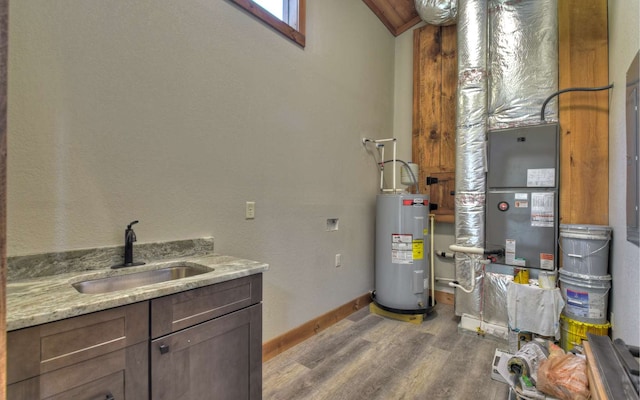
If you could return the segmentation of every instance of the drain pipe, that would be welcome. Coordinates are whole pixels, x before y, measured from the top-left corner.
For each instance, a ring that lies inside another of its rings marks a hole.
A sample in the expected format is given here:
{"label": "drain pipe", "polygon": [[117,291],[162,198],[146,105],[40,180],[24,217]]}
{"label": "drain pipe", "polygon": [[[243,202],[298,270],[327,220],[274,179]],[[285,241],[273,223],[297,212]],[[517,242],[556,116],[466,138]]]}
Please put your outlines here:
{"label": "drain pipe", "polygon": [[[452,251],[456,253],[463,253],[483,256],[491,252],[483,248],[475,247],[467,247],[456,245],[450,245],[449,248]],[[467,289],[461,285],[455,280],[448,283],[449,286],[455,288],[460,289],[466,293],[470,294],[474,291],[476,282],[475,277],[475,265],[471,265],[471,277],[470,279],[472,283],[470,289]],[[489,264],[491,261],[487,259],[476,260],[477,264],[485,265]]]}
{"label": "drain pipe", "polygon": [[435,214],[429,214],[430,220],[430,250],[431,280],[430,284],[431,286],[431,294],[432,292],[431,301],[431,306],[434,307],[435,305],[435,253],[434,249],[435,223]]}

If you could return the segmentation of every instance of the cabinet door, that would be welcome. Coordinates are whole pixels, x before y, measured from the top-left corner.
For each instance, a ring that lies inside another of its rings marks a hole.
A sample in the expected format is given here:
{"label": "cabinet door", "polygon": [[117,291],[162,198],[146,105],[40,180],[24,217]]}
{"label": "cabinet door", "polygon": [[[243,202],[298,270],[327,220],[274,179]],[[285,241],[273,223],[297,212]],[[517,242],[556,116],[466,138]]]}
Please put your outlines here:
{"label": "cabinet door", "polygon": [[221,399],[237,400],[248,399],[260,399],[262,390],[262,356],[261,352],[262,330],[262,314],[261,303],[249,307],[154,340],[150,346],[151,374],[151,398],[155,400],[186,400]]}
{"label": "cabinet door", "polygon": [[[419,165],[420,185],[421,193],[430,194],[430,202],[438,207],[434,212],[437,221],[446,222],[453,222],[453,197],[450,193],[455,189],[455,162],[456,106],[457,70],[456,27],[427,25],[414,30],[414,67],[412,161]],[[427,177],[438,178],[438,183],[428,186],[424,183]]]}
{"label": "cabinet door", "polygon": [[8,398],[14,400],[61,400],[65,399],[82,400],[127,400],[138,400],[148,398],[148,346],[146,341],[141,343],[100,356],[22,381],[7,386],[7,392]]}

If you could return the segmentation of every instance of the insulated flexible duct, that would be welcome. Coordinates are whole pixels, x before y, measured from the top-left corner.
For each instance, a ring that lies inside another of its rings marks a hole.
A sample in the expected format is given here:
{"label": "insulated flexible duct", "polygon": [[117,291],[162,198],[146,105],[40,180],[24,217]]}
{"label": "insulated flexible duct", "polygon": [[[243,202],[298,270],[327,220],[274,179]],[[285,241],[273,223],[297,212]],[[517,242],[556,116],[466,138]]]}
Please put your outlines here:
{"label": "insulated flexible duct", "polygon": [[[489,0],[488,4],[489,54],[489,88],[490,92],[488,129],[493,129],[536,124],[540,123],[539,112],[541,104],[549,94],[558,90],[558,61],[557,0],[521,0],[517,1]],[[557,122],[557,100],[554,99],[547,107],[545,118],[548,122]]]}
{"label": "insulated flexible duct", "polygon": [[415,6],[416,10],[422,19],[430,25],[446,26],[455,24],[457,17],[457,0],[415,0]]}
{"label": "insulated flexible duct", "polygon": [[[557,0],[459,0],[458,5],[457,33],[458,37],[458,101],[456,113],[456,177],[455,222],[456,246],[484,248],[485,202],[485,167],[486,163],[485,142],[487,129],[535,124],[540,124],[539,109],[548,94],[556,91],[558,83],[557,50]],[[485,276],[480,256],[456,252],[456,279],[465,288],[475,288],[469,295],[459,290],[456,294],[456,315],[466,314],[502,322],[503,289],[502,278],[485,283]],[[544,117],[549,121],[557,121],[557,100],[550,101]]]}
{"label": "insulated flexible duct", "polygon": [[[458,78],[456,118],[456,172],[455,195],[455,242],[456,246],[484,248],[485,192],[486,188],[485,167],[486,162],[485,149],[485,141],[487,126],[487,17],[487,0],[459,0],[458,7],[457,42],[458,54]],[[455,258],[455,266],[456,278],[461,285],[467,288],[474,287],[469,295],[458,290],[455,297],[455,315],[469,314],[476,316],[480,315],[483,272],[482,255],[457,252]]]}

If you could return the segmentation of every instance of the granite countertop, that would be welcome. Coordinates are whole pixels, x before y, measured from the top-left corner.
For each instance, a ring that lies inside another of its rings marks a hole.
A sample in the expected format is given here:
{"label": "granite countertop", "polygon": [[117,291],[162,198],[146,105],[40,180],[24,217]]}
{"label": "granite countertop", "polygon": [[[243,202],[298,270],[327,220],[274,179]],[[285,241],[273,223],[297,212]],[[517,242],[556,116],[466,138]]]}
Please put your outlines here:
{"label": "granite countertop", "polygon": [[[169,259],[165,259],[140,266],[117,269],[108,268],[66,273],[9,281],[6,288],[7,310],[6,326],[8,331],[19,329],[146,300],[259,273],[268,270],[268,264],[216,254],[209,254]],[[126,274],[184,264],[197,264],[211,269],[211,271],[185,278],[102,294],[81,294],[71,285],[81,281],[102,278],[113,275]]]}

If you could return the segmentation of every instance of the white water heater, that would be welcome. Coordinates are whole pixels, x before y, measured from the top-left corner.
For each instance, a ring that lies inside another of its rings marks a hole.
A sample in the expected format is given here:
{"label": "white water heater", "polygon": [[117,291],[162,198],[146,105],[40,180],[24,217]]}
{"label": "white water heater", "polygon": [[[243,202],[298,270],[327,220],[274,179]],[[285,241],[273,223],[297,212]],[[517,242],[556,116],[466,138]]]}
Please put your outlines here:
{"label": "white water heater", "polygon": [[429,199],[427,195],[404,193],[377,194],[375,281],[374,303],[384,310],[400,314],[424,314],[429,312],[431,301],[429,297],[429,232],[428,227]]}

